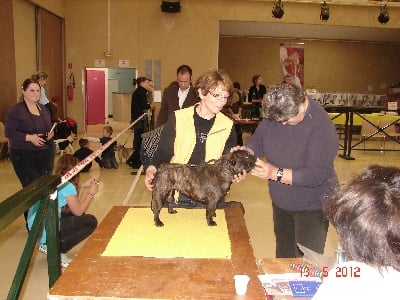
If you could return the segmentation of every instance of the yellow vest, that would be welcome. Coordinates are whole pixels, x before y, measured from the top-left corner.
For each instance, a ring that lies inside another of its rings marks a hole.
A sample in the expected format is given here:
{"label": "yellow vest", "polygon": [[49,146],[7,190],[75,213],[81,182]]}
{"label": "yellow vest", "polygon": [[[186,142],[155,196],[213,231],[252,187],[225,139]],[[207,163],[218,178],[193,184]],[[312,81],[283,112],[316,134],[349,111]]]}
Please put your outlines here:
{"label": "yellow vest", "polygon": [[[193,116],[196,105],[191,107],[175,111],[176,123],[176,134],[174,146],[174,155],[171,160],[172,163],[180,163],[187,164],[193,152],[196,142],[196,135]],[[227,139],[229,138],[233,124],[232,120],[227,117],[222,113],[218,113],[214,123],[207,136],[205,156],[205,162],[215,159],[219,159],[223,153]]]}

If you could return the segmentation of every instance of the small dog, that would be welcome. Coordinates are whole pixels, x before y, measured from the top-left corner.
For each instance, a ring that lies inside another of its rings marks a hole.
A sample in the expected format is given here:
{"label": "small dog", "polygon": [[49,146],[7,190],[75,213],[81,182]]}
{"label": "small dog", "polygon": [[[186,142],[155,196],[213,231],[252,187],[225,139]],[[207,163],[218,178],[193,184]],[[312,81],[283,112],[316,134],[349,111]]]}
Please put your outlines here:
{"label": "small dog", "polygon": [[117,147],[117,151],[119,159],[119,162],[122,163],[122,159],[125,159],[125,163],[129,157],[130,157],[133,152],[133,148],[126,148],[124,145],[120,144]]}
{"label": "small dog", "polygon": [[159,217],[161,209],[166,200],[168,204],[168,213],[173,214],[177,212],[173,209],[174,195],[175,190],[197,201],[202,202],[207,204],[206,213],[207,224],[212,227],[217,225],[213,219],[218,202],[226,195],[230,188],[234,175],[241,173],[245,170],[248,172],[254,168],[256,160],[255,156],[244,150],[238,150],[223,156],[213,164],[206,164],[197,166],[193,166],[181,164],[163,164],[156,173],[153,182],[154,184],[152,196],[152,209],[154,216],[154,221],[156,226],[160,227],[164,225]]}

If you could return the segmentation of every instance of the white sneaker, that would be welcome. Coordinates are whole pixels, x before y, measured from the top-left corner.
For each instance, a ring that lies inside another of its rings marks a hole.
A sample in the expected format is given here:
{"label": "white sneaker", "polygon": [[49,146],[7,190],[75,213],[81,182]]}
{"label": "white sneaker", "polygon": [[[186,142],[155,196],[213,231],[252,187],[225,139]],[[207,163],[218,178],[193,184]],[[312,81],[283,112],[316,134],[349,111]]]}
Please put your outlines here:
{"label": "white sneaker", "polygon": [[72,260],[72,259],[67,256],[66,254],[62,253],[61,254],[61,267],[66,268],[67,268]]}
{"label": "white sneaker", "polygon": [[[66,254],[62,253],[61,252],[60,259],[61,263],[61,267],[66,268],[67,268],[72,260],[72,259],[67,256]],[[43,253],[47,255],[47,245],[45,244],[40,244],[38,250]]]}
{"label": "white sneaker", "polygon": [[38,250],[43,253],[47,255],[47,245],[45,244],[40,244]]}

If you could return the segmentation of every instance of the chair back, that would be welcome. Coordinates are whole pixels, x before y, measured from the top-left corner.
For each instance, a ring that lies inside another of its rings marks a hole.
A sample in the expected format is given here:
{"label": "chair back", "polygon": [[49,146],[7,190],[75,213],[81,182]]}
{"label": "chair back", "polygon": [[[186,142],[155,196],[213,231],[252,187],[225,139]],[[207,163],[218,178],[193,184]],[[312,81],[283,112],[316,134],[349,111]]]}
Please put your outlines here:
{"label": "chair back", "polygon": [[[378,129],[367,121],[366,120],[362,120],[361,133],[361,137],[364,138],[368,137],[378,132]],[[375,137],[375,136],[376,135],[372,136]]]}
{"label": "chair back", "polygon": [[[383,127],[389,126],[383,130],[387,135],[392,136],[400,136],[400,133],[396,131],[396,128],[395,123],[393,124],[391,124],[393,121],[387,120],[383,120],[379,121],[379,127],[381,128],[385,128]],[[391,125],[389,125],[390,123]]]}

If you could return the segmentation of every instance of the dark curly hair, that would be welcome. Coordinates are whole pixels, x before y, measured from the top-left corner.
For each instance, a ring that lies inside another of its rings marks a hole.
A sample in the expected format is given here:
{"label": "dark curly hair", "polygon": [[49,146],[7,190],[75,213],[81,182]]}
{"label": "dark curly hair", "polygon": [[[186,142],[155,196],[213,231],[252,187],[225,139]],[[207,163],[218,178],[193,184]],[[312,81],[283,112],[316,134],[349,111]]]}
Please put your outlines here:
{"label": "dark curly hair", "polygon": [[339,235],[342,248],[345,250],[348,257],[353,260],[362,262],[381,270],[386,267],[390,266],[400,272],[400,169],[395,167],[389,166],[371,165],[358,176],[353,179],[346,187],[327,200],[324,209],[329,220],[336,229]]}

